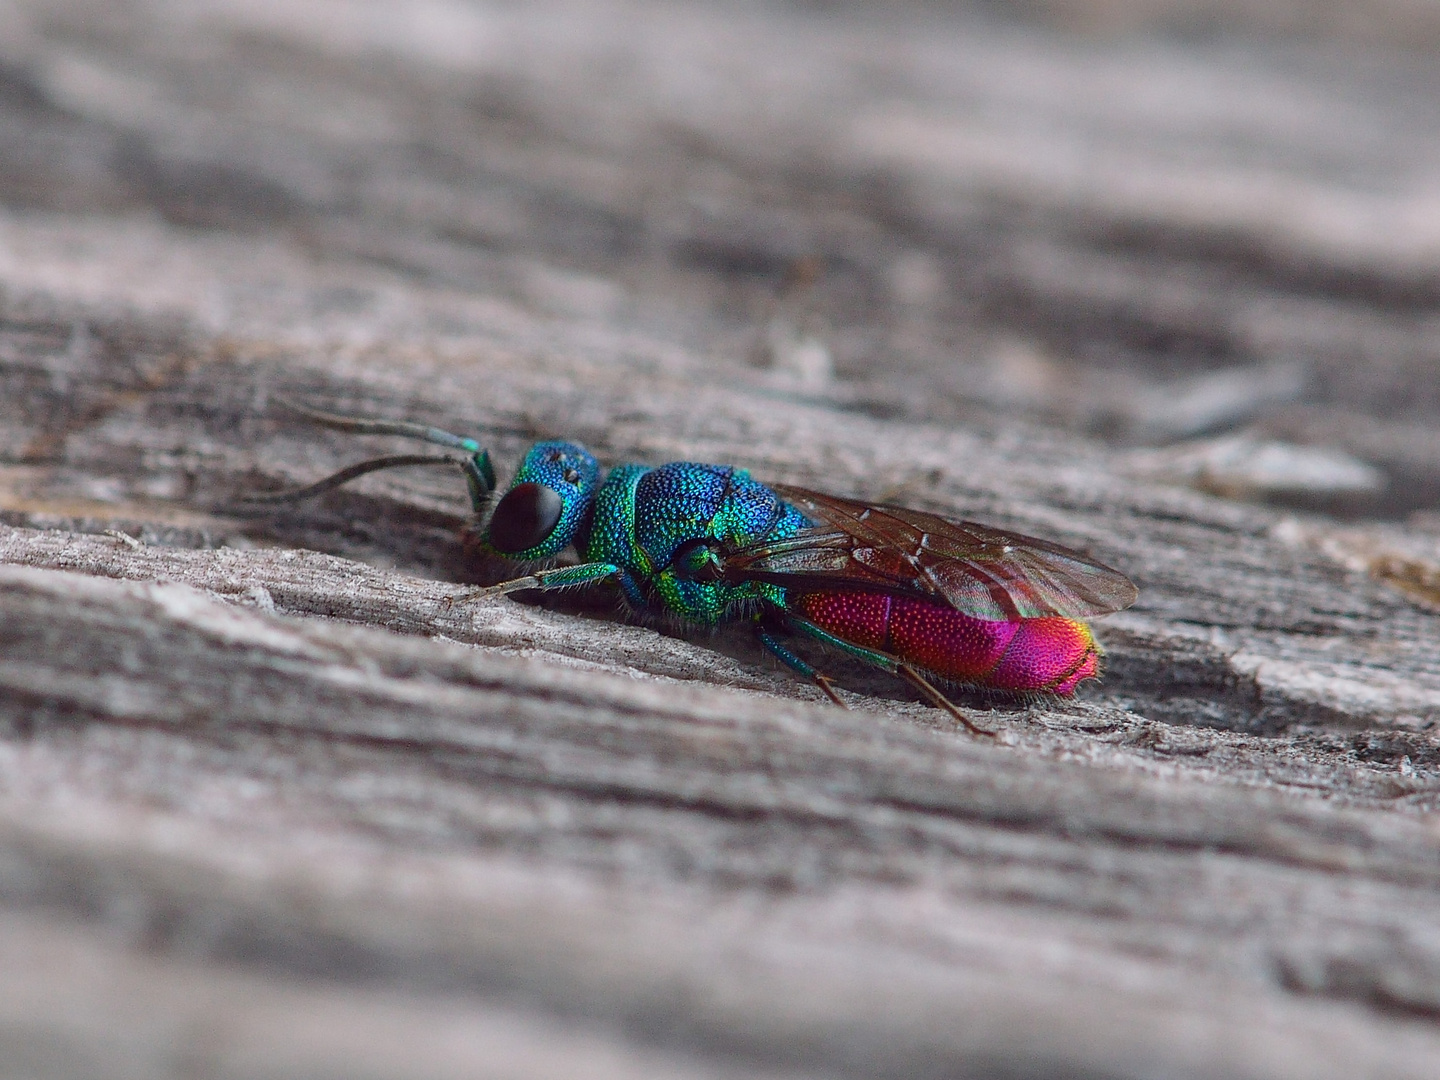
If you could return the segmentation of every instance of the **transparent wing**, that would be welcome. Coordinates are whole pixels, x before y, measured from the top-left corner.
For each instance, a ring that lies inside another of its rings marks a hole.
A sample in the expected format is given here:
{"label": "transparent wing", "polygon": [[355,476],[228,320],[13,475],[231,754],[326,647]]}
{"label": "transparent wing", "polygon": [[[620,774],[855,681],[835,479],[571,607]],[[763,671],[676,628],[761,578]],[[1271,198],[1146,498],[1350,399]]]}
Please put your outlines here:
{"label": "transparent wing", "polygon": [[1057,616],[1080,619],[1121,610],[1136,601],[1137,589],[1123,574],[1081,553],[1047,541],[970,522],[956,523],[929,513],[891,506],[877,506],[784,485],[771,485],[778,494],[817,525],[790,538],[748,546],[725,557],[726,579],[766,581],[789,588],[893,591],[941,601],[968,615],[995,620]]}

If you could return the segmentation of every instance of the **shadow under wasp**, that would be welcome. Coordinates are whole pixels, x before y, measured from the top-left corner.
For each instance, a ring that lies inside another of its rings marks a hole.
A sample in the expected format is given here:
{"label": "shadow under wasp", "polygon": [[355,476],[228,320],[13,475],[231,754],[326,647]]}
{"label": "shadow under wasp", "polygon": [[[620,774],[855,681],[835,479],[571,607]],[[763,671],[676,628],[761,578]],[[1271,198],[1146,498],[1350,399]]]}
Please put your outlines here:
{"label": "shadow under wasp", "polygon": [[791,650],[785,639],[801,633],[905,681],[975,735],[987,735],[930,680],[1021,694],[1045,692],[1068,697],[1082,681],[1099,677],[1101,651],[1084,619],[1124,609],[1138,597],[1126,576],[1073,549],[1021,534],[891,505],[874,505],[783,484],[760,484],[744,468],[689,462],[617,465],[604,474],[595,457],[576,443],[554,440],[532,444],[502,496],[489,453],[477,441],[418,423],[339,416],[283,401],[287,407],[326,427],[353,433],[403,436],[460,452],[461,457],[401,453],[362,461],[302,489],[249,497],[251,503],[291,502],[320,494],[374,471],[411,465],[457,465],[466,478],[483,550],[515,563],[543,565],[573,545],[581,563],[537,569],[469,596],[579,587],[613,580],[631,611],[640,615],[667,615],[700,627],[747,620],[764,648],[843,707],[830,678]]}

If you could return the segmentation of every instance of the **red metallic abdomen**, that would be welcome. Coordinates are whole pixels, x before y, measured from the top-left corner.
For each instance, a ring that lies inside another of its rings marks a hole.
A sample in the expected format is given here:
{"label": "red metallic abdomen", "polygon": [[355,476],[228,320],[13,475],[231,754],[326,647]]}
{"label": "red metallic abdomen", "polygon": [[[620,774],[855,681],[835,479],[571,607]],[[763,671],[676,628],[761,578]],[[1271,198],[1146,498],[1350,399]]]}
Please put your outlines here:
{"label": "red metallic abdomen", "polygon": [[790,595],[787,605],[795,614],[843,641],[895,657],[942,678],[986,688],[1016,691],[1047,691],[1068,696],[1080,681],[1098,676],[1099,649],[1086,623],[1059,617],[1034,618],[1008,622],[977,619],[947,607],[912,598],[873,592],[835,592]]}

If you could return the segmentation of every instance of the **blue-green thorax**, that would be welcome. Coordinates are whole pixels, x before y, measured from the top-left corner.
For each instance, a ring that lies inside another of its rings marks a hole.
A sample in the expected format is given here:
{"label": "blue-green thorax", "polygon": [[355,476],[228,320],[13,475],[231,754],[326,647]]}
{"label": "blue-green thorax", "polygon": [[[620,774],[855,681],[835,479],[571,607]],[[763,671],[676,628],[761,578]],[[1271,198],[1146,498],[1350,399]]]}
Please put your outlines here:
{"label": "blue-green thorax", "polygon": [[778,590],[752,583],[738,584],[725,581],[719,570],[725,553],[764,539],[787,536],[810,523],[742,469],[677,461],[654,469],[630,464],[613,469],[597,495],[596,511],[585,556],[589,562],[610,564],[620,569],[617,578],[630,604],[637,609],[671,613],[689,621],[713,624],[725,618],[736,607]]}
{"label": "blue-green thorax", "polygon": [[571,571],[555,572],[579,584],[603,578],[615,578],[632,607],[708,624],[718,623],[749,603],[767,599],[780,604],[784,595],[775,586],[724,580],[724,555],[761,540],[786,538],[810,523],[742,469],[679,461],[654,468],[638,465],[617,465],[601,483],[599,467],[589,452],[571,442],[543,442],[532,447],[484,529],[484,541],[497,553],[517,561],[549,559],[573,543],[585,562]]}

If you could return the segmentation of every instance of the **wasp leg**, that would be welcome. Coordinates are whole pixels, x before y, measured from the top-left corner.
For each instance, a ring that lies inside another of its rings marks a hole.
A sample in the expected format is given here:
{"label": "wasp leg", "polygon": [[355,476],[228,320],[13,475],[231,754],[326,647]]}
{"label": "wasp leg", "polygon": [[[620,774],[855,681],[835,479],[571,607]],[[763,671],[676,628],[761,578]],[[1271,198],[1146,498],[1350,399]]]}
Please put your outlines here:
{"label": "wasp leg", "polygon": [[872,666],[902,678],[918,690],[931,705],[948,713],[969,732],[979,736],[994,737],[995,733],[978,726],[911,666],[887,654],[848,642],[797,616],[787,614],[786,625],[804,632]]}
{"label": "wasp leg", "polygon": [[485,596],[497,596],[528,589],[546,590],[591,585],[623,573],[621,568],[613,564],[596,562],[545,570],[490,586],[469,591],[456,599],[463,601]]}
{"label": "wasp leg", "polygon": [[772,633],[757,621],[755,625],[755,632],[760,644],[784,664],[799,674],[809,679],[835,704],[843,708],[848,708],[835,691],[831,679],[818,671],[788,648]]}
{"label": "wasp leg", "polygon": [[947,698],[910,665],[901,663],[895,667],[895,673],[918,690],[934,706],[947,712],[958,722],[974,735],[994,738],[997,733],[979,727],[970,720],[961,709]]}
{"label": "wasp leg", "polygon": [[847,705],[839,698],[833,687],[833,682],[829,677],[815,670],[812,674],[813,680],[822,692],[835,704],[842,708],[848,709]]}

